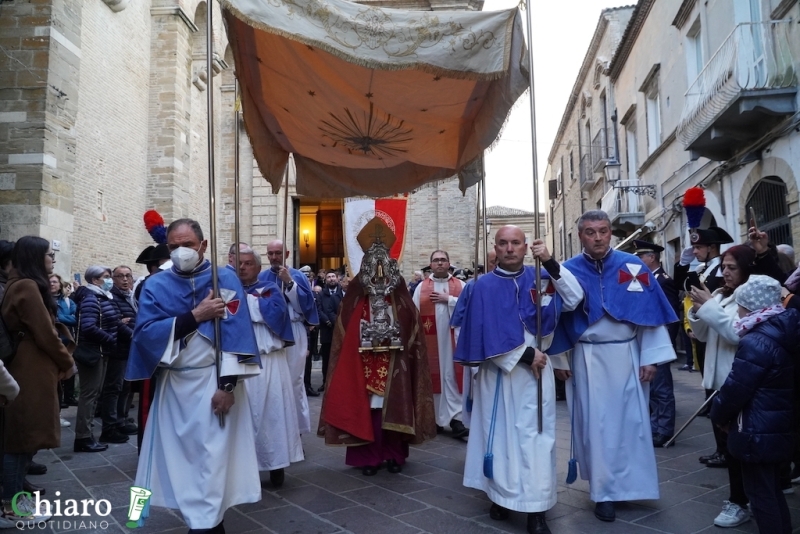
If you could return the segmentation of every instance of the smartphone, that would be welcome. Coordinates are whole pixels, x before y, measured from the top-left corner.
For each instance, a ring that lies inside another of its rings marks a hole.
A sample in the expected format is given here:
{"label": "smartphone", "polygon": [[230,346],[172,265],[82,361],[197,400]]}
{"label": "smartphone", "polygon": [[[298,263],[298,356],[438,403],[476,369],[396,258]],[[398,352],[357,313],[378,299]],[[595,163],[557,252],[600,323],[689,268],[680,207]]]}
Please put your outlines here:
{"label": "smartphone", "polygon": [[74,275],[73,277],[75,282],[80,285],[81,281],[81,277],[80,273],[74,273]]}
{"label": "smartphone", "polygon": [[756,217],[755,211],[752,206],[749,209],[750,216],[751,222],[750,220],[751,225],[755,230],[757,234],[759,231],[757,226]]}
{"label": "smartphone", "polygon": [[692,286],[702,290],[702,285],[699,276],[697,272],[692,271],[688,273],[686,281],[686,288],[687,292]]}

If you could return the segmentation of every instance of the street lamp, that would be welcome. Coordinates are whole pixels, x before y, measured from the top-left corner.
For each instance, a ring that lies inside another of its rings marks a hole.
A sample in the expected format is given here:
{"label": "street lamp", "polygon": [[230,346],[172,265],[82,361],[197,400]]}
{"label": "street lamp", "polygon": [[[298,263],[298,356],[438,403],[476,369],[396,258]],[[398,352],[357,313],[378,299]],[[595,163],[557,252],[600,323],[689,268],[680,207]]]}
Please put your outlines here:
{"label": "street lamp", "polygon": [[604,171],[605,177],[607,182],[613,184],[617,182],[620,178],[621,172],[621,165],[614,156],[612,159],[607,162]]}

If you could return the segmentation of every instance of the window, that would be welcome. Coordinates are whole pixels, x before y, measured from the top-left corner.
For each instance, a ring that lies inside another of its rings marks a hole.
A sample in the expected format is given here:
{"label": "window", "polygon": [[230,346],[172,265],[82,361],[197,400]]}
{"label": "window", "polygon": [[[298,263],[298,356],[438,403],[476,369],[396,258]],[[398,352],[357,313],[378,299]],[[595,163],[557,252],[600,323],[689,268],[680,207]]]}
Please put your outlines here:
{"label": "window", "polygon": [[574,166],[574,152],[570,150],[569,159],[569,174],[571,181],[575,179]]}
{"label": "window", "polygon": [[572,234],[571,231],[568,235],[568,258],[571,258],[573,255],[573,247]]}
{"label": "window", "polygon": [[637,179],[637,167],[638,163],[637,158],[637,142],[636,131],[634,122],[631,122],[625,125],[626,151],[626,158],[627,180],[633,180]]}
{"label": "window", "polygon": [[558,195],[564,194],[563,193],[563,180],[562,171],[560,168],[557,174],[557,187],[558,187],[557,191]]}
{"label": "window", "polygon": [[659,76],[660,64],[656,64],[651,69],[644,82],[639,90],[644,94],[647,132],[647,143],[648,155],[651,155],[660,145],[662,140],[659,83]]}
{"label": "window", "polygon": [[695,80],[703,69],[705,64],[702,35],[702,28],[699,16],[687,33],[686,43],[687,77],[689,87],[693,84]]}

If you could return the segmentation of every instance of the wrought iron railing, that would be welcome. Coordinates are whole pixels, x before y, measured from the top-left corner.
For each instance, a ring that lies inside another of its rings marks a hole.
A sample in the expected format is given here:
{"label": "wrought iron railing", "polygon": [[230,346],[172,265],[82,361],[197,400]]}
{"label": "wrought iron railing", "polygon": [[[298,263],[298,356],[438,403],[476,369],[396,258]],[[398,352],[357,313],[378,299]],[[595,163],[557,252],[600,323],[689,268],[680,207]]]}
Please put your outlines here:
{"label": "wrought iron railing", "polygon": [[687,148],[744,90],[777,89],[797,86],[795,60],[790,42],[793,23],[789,20],[763,22],[743,23],[736,26],[705,66],[685,94],[684,108],[677,132],[677,139]]}
{"label": "wrought iron railing", "polygon": [[647,188],[637,180],[619,180],[606,192],[602,199],[601,206],[603,211],[607,213],[612,221],[621,214],[644,213],[644,206],[641,194]]}

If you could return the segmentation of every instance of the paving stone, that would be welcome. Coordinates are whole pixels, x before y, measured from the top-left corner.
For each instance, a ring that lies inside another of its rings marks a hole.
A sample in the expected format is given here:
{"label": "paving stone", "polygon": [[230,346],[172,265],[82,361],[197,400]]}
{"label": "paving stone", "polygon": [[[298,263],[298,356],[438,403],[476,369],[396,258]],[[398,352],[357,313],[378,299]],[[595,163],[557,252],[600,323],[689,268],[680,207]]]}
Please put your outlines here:
{"label": "paving stone", "polygon": [[[369,486],[370,484],[362,480],[347,475],[341,472],[328,469],[319,469],[314,471],[298,474],[297,478],[311,484],[319,486],[334,492],[343,491]],[[348,470],[353,468],[346,467]]]}
{"label": "paving stone", "polygon": [[699,470],[673,479],[671,480],[677,483],[686,484],[712,490],[718,489],[729,484],[728,469],[714,468],[703,468]]}
{"label": "paving stone", "polygon": [[460,517],[435,508],[427,508],[427,509],[398,516],[397,519],[421,529],[421,531],[438,534],[479,534],[497,532],[494,529],[475,521]]}
{"label": "paving stone", "polygon": [[373,534],[378,528],[381,533],[392,534],[415,534],[420,532],[418,529],[366,507],[357,507],[324,514],[323,517],[340,526],[347,531],[356,534]]}
{"label": "paving stone", "polygon": [[438,470],[428,474],[415,477],[416,479],[442,488],[461,493],[465,495],[472,496],[483,493],[482,491],[463,486],[463,474],[458,474],[447,471]]}
{"label": "paving stone", "polygon": [[275,493],[266,491],[262,491],[261,501],[253,503],[246,503],[238,505],[234,508],[243,513],[248,514],[258,511],[267,510],[288,505],[287,501],[279,495]]}
{"label": "paving stone", "polygon": [[123,508],[127,511],[130,500],[130,492],[131,482],[121,482],[90,486],[88,490],[94,499],[105,499],[109,501],[113,508]]}
{"label": "paving stone", "polygon": [[694,501],[689,501],[674,507],[662,510],[642,519],[636,523],[656,530],[678,534],[694,532],[698,529],[698,525],[712,525],[714,518],[720,513],[720,508]]}
{"label": "paving stone", "polygon": [[[145,526],[135,529],[136,534],[160,534],[166,531],[178,528],[185,534],[187,527],[178,512],[160,507],[149,507],[149,515],[145,520]],[[128,511],[127,506],[123,508],[114,508],[112,515],[118,524],[124,526],[128,519]],[[132,532],[134,531],[125,527],[126,532]]]}
{"label": "paving stone", "polygon": [[406,475],[406,469],[400,474],[391,474],[386,471],[381,470],[373,477],[369,481],[374,485],[399,494],[407,494],[433,487],[432,485]]}
{"label": "paving stone", "polygon": [[618,534],[622,533],[627,534],[653,534],[651,529],[623,521],[619,519],[613,522],[604,522],[597,519],[594,515],[593,511],[580,510],[574,513],[566,515],[548,522],[550,528],[552,532],[574,534],[572,533],[610,534],[614,533]]}
{"label": "paving stone", "polygon": [[487,513],[490,503],[486,501],[473,498],[454,491],[443,488],[431,488],[433,489],[423,490],[412,495],[413,498],[435,507],[463,517],[475,517]]}
{"label": "paving stone", "polygon": [[[358,506],[358,502],[355,502],[347,497],[339,496],[326,490],[314,485],[310,485],[301,487],[279,491],[278,494],[284,499],[313,513],[318,514]],[[368,491],[375,491],[371,487]]]}
{"label": "paving stone", "polygon": [[63,451],[55,450],[62,462],[63,462],[69,465],[70,469],[75,469],[110,465],[110,463],[106,457],[99,453],[75,453],[70,445],[69,449],[64,449]]}
{"label": "paving stone", "polygon": [[328,534],[337,532],[341,529],[336,525],[324,520],[300,508],[290,505],[284,507],[263,511],[256,512],[249,515],[250,517],[277,534]]}
{"label": "paving stone", "polygon": [[370,487],[351,491],[341,494],[354,502],[373,509],[380,513],[393,517],[402,514],[420,510],[428,506],[419,500],[419,495],[409,498],[388,490],[382,488]]}
{"label": "paving stone", "polygon": [[126,475],[111,465],[105,466],[93,467],[73,470],[74,474],[81,483],[87,486],[91,486],[119,482],[124,482],[133,483]]}
{"label": "paving stone", "polygon": [[422,462],[428,465],[463,475],[464,471],[465,463],[463,460],[459,460],[447,457],[441,457],[441,458],[429,460],[424,462]]}

